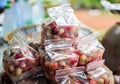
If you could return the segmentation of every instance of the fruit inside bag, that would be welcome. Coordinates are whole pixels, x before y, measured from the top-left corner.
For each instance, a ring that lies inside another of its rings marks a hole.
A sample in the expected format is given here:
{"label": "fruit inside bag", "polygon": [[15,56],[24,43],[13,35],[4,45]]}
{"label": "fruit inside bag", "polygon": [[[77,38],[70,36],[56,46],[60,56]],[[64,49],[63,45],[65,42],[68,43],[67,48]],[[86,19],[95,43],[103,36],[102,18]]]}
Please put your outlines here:
{"label": "fruit inside bag", "polygon": [[73,68],[71,67],[76,67],[78,63],[78,55],[74,53],[72,47],[70,43],[71,41],[66,39],[62,39],[60,40],[49,40],[45,41],[45,50],[47,54],[46,55],[45,57],[44,55],[44,65],[46,73],[45,73],[48,79],[53,79],[54,81],[55,71],[57,70],[64,69]]}
{"label": "fruit inside bag", "polygon": [[55,78],[57,82],[57,84],[88,84],[88,81],[86,76],[84,72],[85,67],[76,67],[74,68],[66,69],[58,70],[57,69]]}
{"label": "fruit inside bag", "polygon": [[90,71],[87,72],[87,77],[89,80],[89,84],[109,84],[112,78],[112,73],[107,67],[103,66],[99,67],[97,69]]}
{"label": "fruit inside bag", "polygon": [[57,62],[59,66],[58,69],[64,69],[66,67],[76,67],[78,62],[78,55],[73,52],[73,48],[70,43],[72,41],[69,39],[63,39],[59,40],[49,40],[45,41],[45,49],[48,55],[51,60],[49,60],[50,62],[55,61]]}
{"label": "fruit inside bag", "polygon": [[80,40],[79,41],[78,45],[77,46],[77,52],[79,55],[79,64],[81,65],[85,65],[91,62],[96,61],[102,60],[102,56],[104,51],[104,48],[98,40],[97,41],[98,33],[96,32],[93,33]]}
{"label": "fruit inside bag", "polygon": [[[24,78],[24,76],[30,76],[26,73],[31,70],[32,70],[38,66],[38,59],[39,53],[34,50],[34,49],[29,46],[24,42],[16,39],[17,38],[13,38],[8,44],[8,48],[4,51],[3,60],[3,66],[4,70],[8,75],[11,79],[11,80],[15,82],[20,80]],[[25,73],[27,75],[22,75]]]}
{"label": "fruit inside bag", "polygon": [[73,40],[73,42],[78,35],[79,28],[78,27],[78,22],[79,22],[75,15],[74,16],[73,9],[69,6],[71,5],[62,5],[64,6],[60,6],[51,8],[48,9],[48,13],[50,17],[51,18],[46,19],[43,21],[41,27],[42,25],[42,41],[44,42],[46,40],[54,39],[69,38]]}

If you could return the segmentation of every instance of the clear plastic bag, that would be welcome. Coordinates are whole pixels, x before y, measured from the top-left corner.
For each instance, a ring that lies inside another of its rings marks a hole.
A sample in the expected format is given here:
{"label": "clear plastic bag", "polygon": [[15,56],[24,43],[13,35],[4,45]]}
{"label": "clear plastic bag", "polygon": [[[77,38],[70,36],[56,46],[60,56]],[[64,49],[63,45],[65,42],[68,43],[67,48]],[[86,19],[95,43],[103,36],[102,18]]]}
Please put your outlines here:
{"label": "clear plastic bag", "polygon": [[97,69],[90,71],[87,72],[87,77],[89,80],[89,84],[109,84],[112,78],[112,73],[107,67],[103,66],[99,67]]}
{"label": "clear plastic bag", "polygon": [[[4,51],[3,56],[3,66],[4,70],[8,75],[11,79],[11,80],[15,82],[20,80],[24,78],[24,76],[28,76],[27,72],[34,69],[35,68],[39,66],[38,60],[39,58],[39,53],[29,46],[28,47],[27,43],[16,39],[17,38],[13,38],[8,44],[8,48]],[[22,75],[24,74],[26,73],[26,75]]]}
{"label": "clear plastic bag", "polygon": [[57,69],[56,74],[55,78],[57,82],[57,84],[88,84],[88,81],[86,76],[84,72],[85,67],[77,67],[75,68],[66,69],[58,70]]}
{"label": "clear plastic bag", "polygon": [[104,48],[98,40],[97,41],[98,33],[96,32],[93,33],[87,36],[80,40],[79,41],[77,45],[77,50],[76,48],[78,55],[79,53],[79,64],[81,65],[85,65],[91,62],[96,61],[102,60],[102,56],[104,51]]}
{"label": "clear plastic bag", "polygon": [[75,15],[74,16],[73,9],[69,6],[71,5],[64,5],[60,6],[51,8],[48,9],[48,13],[50,17],[51,18],[45,19],[42,23],[42,41],[44,42],[46,40],[54,39],[69,38],[73,40],[74,42],[75,40],[75,39],[78,35],[79,27],[78,29],[78,24],[79,22]]}
{"label": "clear plastic bag", "polygon": [[44,60],[43,60],[46,73],[47,77],[54,79],[56,69],[57,70],[64,69],[73,68],[71,67],[76,67],[78,63],[78,58],[79,56],[73,52],[73,50],[71,44],[70,45],[71,40],[62,39],[60,40],[49,40],[45,41],[45,48],[46,56],[44,53],[45,57],[44,55]]}

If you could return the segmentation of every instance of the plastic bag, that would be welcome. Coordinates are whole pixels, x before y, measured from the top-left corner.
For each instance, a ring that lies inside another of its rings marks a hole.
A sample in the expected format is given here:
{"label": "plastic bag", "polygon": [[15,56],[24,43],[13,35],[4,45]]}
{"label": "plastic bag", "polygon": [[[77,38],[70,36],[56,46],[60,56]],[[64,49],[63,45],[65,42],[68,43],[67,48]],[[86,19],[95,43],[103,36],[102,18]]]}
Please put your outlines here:
{"label": "plastic bag", "polygon": [[57,84],[88,84],[88,81],[86,76],[84,72],[85,67],[77,67],[75,68],[66,69],[58,70],[57,69],[56,74],[55,78],[57,82]]}
{"label": "plastic bag", "polygon": [[49,79],[54,79],[56,69],[57,70],[64,69],[73,68],[71,67],[76,67],[78,63],[78,58],[79,56],[73,52],[71,44],[70,45],[71,40],[62,39],[60,40],[49,40],[45,41],[45,52],[47,53],[44,57],[44,65],[47,77],[49,77]]}
{"label": "plastic bag", "polygon": [[91,62],[96,61],[102,60],[102,56],[104,51],[104,48],[98,40],[97,41],[98,33],[96,32],[94,33],[93,33],[78,41],[80,42],[78,44],[77,47],[76,51],[77,49],[77,54],[79,54],[79,65],[85,65]]}
{"label": "plastic bag", "polygon": [[87,64],[86,69],[86,71],[89,71],[97,69],[99,67],[103,66],[105,61],[106,60],[98,60],[100,61],[95,61]]}
{"label": "plastic bag", "polygon": [[87,77],[90,81],[89,80],[89,84],[94,84],[92,83],[97,84],[109,84],[112,78],[112,72],[108,69],[106,68],[108,67],[102,66],[100,67],[97,68],[97,69],[90,71],[87,72]]}
{"label": "plastic bag", "polygon": [[75,15],[74,16],[73,9],[69,6],[71,5],[62,5],[64,6],[60,6],[51,8],[48,9],[48,13],[50,17],[50,18],[47,19],[42,22],[42,41],[44,42],[46,40],[54,39],[69,38],[73,40],[74,42],[75,40],[75,39],[78,35],[79,28],[78,27],[78,20]]}
{"label": "plastic bag", "polygon": [[[24,42],[16,39],[17,38],[13,38],[8,44],[8,48],[4,51],[3,60],[3,66],[4,70],[8,75],[9,77],[10,75],[11,80],[15,82],[20,80],[24,78],[24,76],[28,76],[27,72],[34,69],[35,68],[39,66],[38,60],[39,58],[39,53],[29,46]],[[22,75],[25,73],[27,75]]]}

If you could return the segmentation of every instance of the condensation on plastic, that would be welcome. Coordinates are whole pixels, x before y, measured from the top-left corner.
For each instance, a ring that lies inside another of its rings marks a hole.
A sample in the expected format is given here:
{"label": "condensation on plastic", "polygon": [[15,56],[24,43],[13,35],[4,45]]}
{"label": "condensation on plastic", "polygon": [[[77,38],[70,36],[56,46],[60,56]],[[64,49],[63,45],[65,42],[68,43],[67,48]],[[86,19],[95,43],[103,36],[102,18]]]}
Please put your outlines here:
{"label": "condensation on plastic", "polygon": [[77,67],[75,68],[66,69],[58,70],[57,69],[56,74],[55,78],[58,84],[76,84],[78,83],[74,81],[76,80],[81,80],[79,81],[85,84],[88,84],[88,81],[86,76],[84,72],[85,67]]}

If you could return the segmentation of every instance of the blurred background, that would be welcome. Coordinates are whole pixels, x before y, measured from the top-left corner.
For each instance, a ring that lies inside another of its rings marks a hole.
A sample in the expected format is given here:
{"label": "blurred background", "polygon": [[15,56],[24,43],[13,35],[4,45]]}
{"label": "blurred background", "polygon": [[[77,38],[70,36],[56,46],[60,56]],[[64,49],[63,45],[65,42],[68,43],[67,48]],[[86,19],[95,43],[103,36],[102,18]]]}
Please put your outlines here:
{"label": "blurred background", "polygon": [[[8,37],[9,33],[18,29],[24,26],[27,26],[35,24],[40,24],[40,22],[44,19],[49,17],[47,13],[47,8],[56,6],[68,3],[70,3],[72,7],[74,10],[75,14],[80,21],[84,24],[100,32],[101,34],[99,39],[102,43],[103,36],[104,37],[108,31],[109,30],[118,23],[119,23],[120,19],[120,16],[115,14],[113,14],[102,6],[101,1],[102,0],[0,0],[0,60],[2,59],[2,51],[4,50],[5,46],[6,40]],[[109,2],[114,3],[120,3],[120,0],[108,0]],[[28,28],[28,33],[31,33],[35,30],[29,30]],[[0,72],[2,69],[2,67],[1,67],[0,68]],[[2,66],[1,64],[1,62],[0,62],[0,66]],[[120,49],[117,51],[120,52]],[[106,42],[103,43],[106,44]],[[118,31],[120,31],[119,29]],[[113,38],[115,38],[114,36]],[[118,55],[120,55],[119,53]]]}

